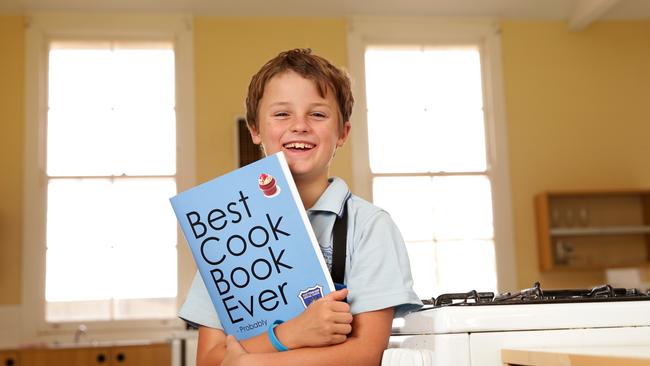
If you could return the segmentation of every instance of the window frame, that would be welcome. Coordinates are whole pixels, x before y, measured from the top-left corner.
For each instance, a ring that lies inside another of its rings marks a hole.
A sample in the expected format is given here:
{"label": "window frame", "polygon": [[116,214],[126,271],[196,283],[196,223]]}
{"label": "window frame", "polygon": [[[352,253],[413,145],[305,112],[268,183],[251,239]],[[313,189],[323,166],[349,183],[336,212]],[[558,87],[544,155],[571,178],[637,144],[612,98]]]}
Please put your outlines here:
{"label": "window frame", "polygon": [[[48,45],[52,40],[81,40],[168,41],[174,43],[175,59],[176,103],[176,176],[177,190],[182,191],[195,185],[195,146],[193,49],[192,18],[184,15],[156,15],[40,14],[26,18],[26,111],[24,177],[25,181],[23,223],[23,269],[22,273],[23,307],[23,339],[58,339],[64,334],[67,339],[81,323],[87,325],[93,339],[108,338],[117,331],[128,331],[129,338],[135,337],[150,338],[167,334],[171,330],[183,330],[185,325],[178,319],[150,320],[123,320],[51,323],[45,322],[45,238],[47,195],[47,177],[45,169],[46,145]],[[191,255],[177,229],[177,307],[181,304],[195,271]]]}
{"label": "window frame", "polygon": [[494,238],[498,291],[503,292],[517,288],[516,266],[511,192],[510,183],[501,55],[500,29],[498,23],[491,19],[447,19],[426,17],[406,18],[380,18],[359,16],[350,19],[348,38],[348,62],[353,81],[352,87],[356,102],[355,111],[351,118],[355,131],[351,136],[353,155],[353,175],[352,186],[357,195],[372,202],[372,181],[373,175],[370,170],[367,122],[365,83],[365,51],[367,47],[376,46],[380,47],[417,46],[423,45],[435,47],[473,46],[478,48],[481,55],[482,83],[486,124],[487,171],[492,187]]}

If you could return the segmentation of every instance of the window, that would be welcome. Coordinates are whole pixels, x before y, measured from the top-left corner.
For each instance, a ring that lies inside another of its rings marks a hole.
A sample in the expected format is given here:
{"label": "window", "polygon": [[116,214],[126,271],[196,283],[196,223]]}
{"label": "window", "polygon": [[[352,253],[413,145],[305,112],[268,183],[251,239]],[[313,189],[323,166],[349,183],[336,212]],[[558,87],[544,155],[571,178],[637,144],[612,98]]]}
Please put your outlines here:
{"label": "window", "polygon": [[179,294],[184,293],[195,272],[188,250],[178,244],[177,224],[168,200],[173,195],[194,185],[194,142],[191,28],[191,18],[172,15],[36,15],[30,18],[26,33],[27,106],[26,111],[25,205],[24,264],[24,312],[35,316],[24,319],[24,336],[32,338],[45,334],[66,337],[82,322],[88,324],[94,338],[120,330],[137,329],[145,338],[183,326],[176,316]]}
{"label": "window", "polygon": [[489,22],[464,23],[444,22],[423,19],[407,21],[397,19],[377,21],[359,18],[354,20],[349,41],[351,72],[356,82],[357,112],[353,125],[358,126],[353,138],[359,162],[355,166],[355,183],[353,188],[390,213],[403,234],[409,254],[416,293],[422,298],[429,298],[446,292],[497,291],[515,287],[514,262],[504,126],[499,103],[499,83],[498,34]]}
{"label": "window", "polygon": [[74,43],[54,42],[50,47],[48,72],[49,80],[47,130],[46,317],[47,321],[141,319],[146,318],[171,318],[175,316],[177,282],[176,223],[168,208],[167,199],[176,193],[176,145],[174,49],[171,43],[146,44],[115,42]]}
{"label": "window", "polygon": [[370,168],[373,176],[373,201],[390,212],[404,235],[412,266],[415,290],[421,298],[430,297],[435,292],[459,292],[471,289],[496,290],[496,279],[492,221],[491,189],[487,169],[484,121],[482,103],[480,55],[478,49],[414,48],[368,48],[365,56]]}

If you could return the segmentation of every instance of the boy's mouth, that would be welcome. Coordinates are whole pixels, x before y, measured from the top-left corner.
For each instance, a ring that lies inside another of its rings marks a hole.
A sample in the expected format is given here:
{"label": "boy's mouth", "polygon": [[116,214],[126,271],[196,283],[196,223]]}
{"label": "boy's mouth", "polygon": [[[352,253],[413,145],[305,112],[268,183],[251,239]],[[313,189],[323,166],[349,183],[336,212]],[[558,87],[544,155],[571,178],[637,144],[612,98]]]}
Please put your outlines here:
{"label": "boy's mouth", "polygon": [[315,145],[313,144],[302,142],[292,142],[290,143],[284,144],[283,147],[284,148],[288,150],[301,151],[309,150],[315,147]]}

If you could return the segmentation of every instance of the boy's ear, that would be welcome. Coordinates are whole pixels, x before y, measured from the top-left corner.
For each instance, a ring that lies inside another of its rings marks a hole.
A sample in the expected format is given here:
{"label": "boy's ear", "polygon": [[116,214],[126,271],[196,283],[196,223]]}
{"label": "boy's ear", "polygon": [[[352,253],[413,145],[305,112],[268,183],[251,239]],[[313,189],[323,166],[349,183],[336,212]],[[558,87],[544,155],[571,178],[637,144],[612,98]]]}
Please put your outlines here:
{"label": "boy's ear", "polygon": [[339,137],[337,141],[337,147],[342,147],[347,139],[349,135],[351,127],[351,125],[349,121],[348,121],[343,124],[342,132],[341,130],[340,133]]}
{"label": "boy's ear", "polygon": [[253,143],[257,145],[261,144],[261,137],[260,137],[258,129],[254,126],[250,126],[249,124],[248,129],[252,139]]}

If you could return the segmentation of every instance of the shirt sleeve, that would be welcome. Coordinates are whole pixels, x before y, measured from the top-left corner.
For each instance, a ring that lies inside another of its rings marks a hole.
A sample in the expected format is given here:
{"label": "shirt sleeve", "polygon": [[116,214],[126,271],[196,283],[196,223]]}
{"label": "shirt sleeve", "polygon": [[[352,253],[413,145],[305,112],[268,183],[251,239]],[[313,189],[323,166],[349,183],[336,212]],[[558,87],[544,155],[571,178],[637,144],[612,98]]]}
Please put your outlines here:
{"label": "shirt sleeve", "polygon": [[212,328],[223,329],[213,304],[210,299],[207,289],[200,275],[197,271],[185,301],[178,314],[179,317],[194,326],[200,325]]}
{"label": "shirt sleeve", "polygon": [[390,307],[395,307],[395,317],[401,317],[412,311],[419,309],[422,305],[421,301],[412,289],[413,284],[408,256],[402,237],[397,227],[386,211],[377,210],[370,215],[362,215],[368,218],[363,222],[355,222],[354,239],[349,257],[349,270],[346,270],[346,284],[349,290],[348,298],[352,314],[378,310]]}

